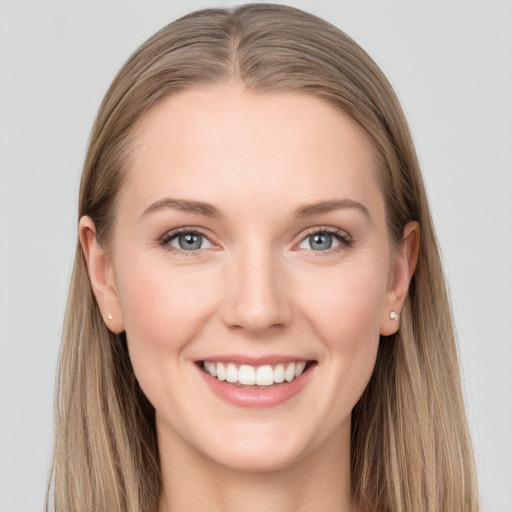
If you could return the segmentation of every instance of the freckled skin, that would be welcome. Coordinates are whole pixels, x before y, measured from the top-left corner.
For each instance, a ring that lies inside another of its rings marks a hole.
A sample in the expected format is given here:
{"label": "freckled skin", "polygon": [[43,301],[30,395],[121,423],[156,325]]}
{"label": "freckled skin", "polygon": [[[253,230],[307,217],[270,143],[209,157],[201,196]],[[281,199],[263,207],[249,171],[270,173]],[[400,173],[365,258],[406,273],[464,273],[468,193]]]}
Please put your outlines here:
{"label": "freckled skin", "polygon": [[[318,454],[329,454],[329,464],[348,467],[351,411],[367,384],[374,367],[380,333],[389,334],[394,325],[388,312],[399,307],[395,279],[391,271],[396,262],[387,238],[384,200],[376,182],[371,143],[363,130],[340,111],[312,97],[293,93],[255,95],[234,84],[184,92],[168,97],[151,110],[140,126],[127,179],[120,193],[117,230],[114,237],[110,271],[135,374],[143,390],[156,409],[159,443],[163,465],[188,467],[198,465],[259,472],[295,467]],[[286,354],[317,361],[307,385],[297,395],[279,406],[263,409],[239,408],[220,399],[205,386],[195,362],[216,354],[247,354],[254,356]],[[209,202],[222,211],[222,219],[163,208],[140,217],[151,204],[166,197]],[[293,210],[306,204],[346,197],[367,207],[369,218],[355,208],[339,209],[299,220],[293,216]],[[340,244],[328,251],[314,251],[307,243],[312,228],[340,229],[351,235],[351,245]],[[179,254],[177,239],[163,246],[158,242],[165,234],[179,228],[191,228],[205,236],[204,249]]]}

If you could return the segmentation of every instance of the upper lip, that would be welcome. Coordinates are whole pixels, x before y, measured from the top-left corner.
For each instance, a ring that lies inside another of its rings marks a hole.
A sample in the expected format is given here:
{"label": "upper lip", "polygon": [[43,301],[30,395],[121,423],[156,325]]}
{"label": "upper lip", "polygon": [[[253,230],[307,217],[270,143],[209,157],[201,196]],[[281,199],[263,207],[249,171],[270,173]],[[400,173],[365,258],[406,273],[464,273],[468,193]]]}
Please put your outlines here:
{"label": "upper lip", "polygon": [[294,362],[306,362],[311,361],[314,359],[288,355],[269,355],[254,357],[249,356],[245,354],[219,354],[221,355],[209,356],[196,361],[199,362],[221,362],[239,364],[244,364],[252,366],[274,365]]}

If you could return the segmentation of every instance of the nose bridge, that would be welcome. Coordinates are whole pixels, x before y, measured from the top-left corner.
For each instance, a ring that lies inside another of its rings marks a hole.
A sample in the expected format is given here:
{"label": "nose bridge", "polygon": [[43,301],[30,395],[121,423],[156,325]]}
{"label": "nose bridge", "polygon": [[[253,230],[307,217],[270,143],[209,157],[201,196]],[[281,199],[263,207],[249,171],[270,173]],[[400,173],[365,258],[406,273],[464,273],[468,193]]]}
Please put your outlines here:
{"label": "nose bridge", "polygon": [[286,277],[282,267],[282,262],[271,246],[263,244],[249,244],[239,249],[233,256],[229,275],[229,282],[225,284],[229,290],[228,298],[225,309],[225,321],[229,326],[242,328],[253,334],[261,333],[272,327],[284,326],[290,321],[291,307],[286,294]]}

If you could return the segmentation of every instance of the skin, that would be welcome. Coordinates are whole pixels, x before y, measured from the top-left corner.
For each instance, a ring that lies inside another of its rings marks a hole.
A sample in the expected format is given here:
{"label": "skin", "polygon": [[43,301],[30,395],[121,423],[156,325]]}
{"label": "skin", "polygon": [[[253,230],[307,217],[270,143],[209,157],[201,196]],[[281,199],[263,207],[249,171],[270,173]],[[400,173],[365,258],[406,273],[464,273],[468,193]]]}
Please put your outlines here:
{"label": "skin", "polygon": [[[376,182],[372,144],[364,131],[343,113],[313,97],[292,93],[254,95],[236,83],[187,91],[165,98],[149,112],[139,125],[129,171],[119,196],[116,231],[108,251],[97,244],[93,220],[85,216],[80,223],[80,236],[89,269],[92,287],[107,325],[114,332],[126,331],[132,365],[141,387],[155,408],[163,483],[161,510],[277,511],[354,510],[350,494],[350,412],[364,390],[373,371],[380,335],[390,335],[399,328],[399,320],[390,319],[390,311],[400,312],[416,264],[419,235],[417,223],[407,224],[400,247],[392,248],[386,227],[384,198]],[[195,362],[221,354],[243,354],[255,357],[282,354],[316,361],[302,390],[286,402],[273,407],[251,409],[235,406],[219,398],[206,386]],[[221,218],[163,207],[145,210],[164,198],[209,202],[222,213]],[[203,248],[181,254],[177,237],[162,245],[161,237],[178,228],[192,228],[203,235]],[[356,202],[363,206],[338,208],[298,218],[293,213],[304,205],[341,199]],[[351,242],[334,239],[332,249],[313,251],[310,234],[327,228],[340,230]]]}

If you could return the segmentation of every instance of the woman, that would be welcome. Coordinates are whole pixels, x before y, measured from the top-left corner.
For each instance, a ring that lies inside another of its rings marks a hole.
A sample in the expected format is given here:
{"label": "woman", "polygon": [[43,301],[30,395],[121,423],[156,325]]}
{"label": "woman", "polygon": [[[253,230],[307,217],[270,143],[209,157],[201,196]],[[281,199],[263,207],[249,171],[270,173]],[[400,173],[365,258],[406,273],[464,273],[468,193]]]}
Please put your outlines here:
{"label": "woman", "polygon": [[385,77],[365,52],[343,33],[319,19],[290,7],[260,4],[235,9],[198,11],[165,27],[134,53],[117,76],[102,103],[92,134],[82,178],[79,209],[79,238],[65,324],[57,403],[53,487],[55,510],[112,511],[250,510],[478,511],[472,454],[463,407],[455,343],[437,246],[417,160],[403,113]]}

